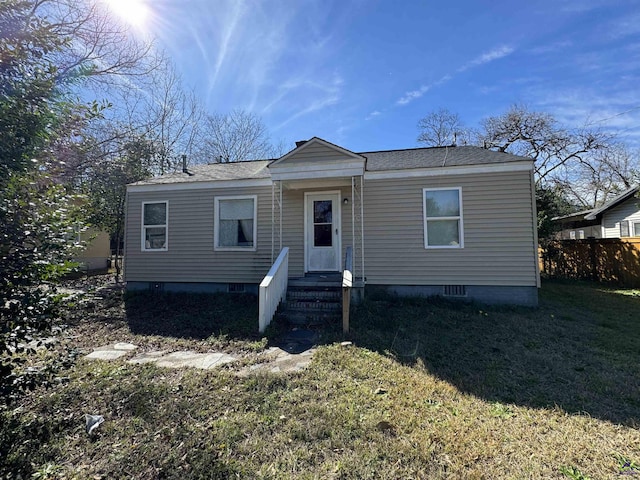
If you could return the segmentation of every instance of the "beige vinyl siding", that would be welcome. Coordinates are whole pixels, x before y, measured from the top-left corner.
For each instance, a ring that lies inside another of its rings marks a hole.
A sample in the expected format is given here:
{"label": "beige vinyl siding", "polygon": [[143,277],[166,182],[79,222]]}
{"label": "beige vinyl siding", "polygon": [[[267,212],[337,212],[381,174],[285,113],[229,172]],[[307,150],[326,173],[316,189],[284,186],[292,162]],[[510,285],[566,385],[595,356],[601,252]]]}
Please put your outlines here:
{"label": "beige vinyl siding", "polygon": [[603,238],[620,238],[620,222],[625,221],[630,222],[629,229],[630,236],[633,236],[633,223],[640,222],[640,199],[633,197],[628,199],[621,204],[615,207],[603,214],[602,221]]}
{"label": "beige vinyl siding", "polygon": [[319,161],[324,162],[338,162],[352,159],[353,157],[348,156],[341,152],[321,144],[312,144],[283,161],[280,165],[289,167],[298,166],[305,166],[309,165],[309,162],[315,162]]}
{"label": "beige vinyl siding", "polygon": [[[351,187],[328,187],[312,189],[283,190],[283,246],[290,247],[289,258],[289,277],[299,277],[304,275],[304,196],[306,192],[317,192],[340,191],[340,200],[342,231],[341,247],[342,245],[341,262],[344,262],[346,247],[352,244],[352,210]],[[349,198],[349,204],[345,205],[341,202],[345,198]]]}
{"label": "beige vinyl siding", "polygon": [[[429,285],[484,285],[507,286],[536,286],[536,276],[531,175],[529,171],[398,179],[365,180],[365,207],[365,273],[368,284]],[[424,188],[462,187],[464,249],[424,249],[423,203],[422,198]]]}
{"label": "beige vinyl siding", "polygon": [[[125,281],[187,282],[259,283],[271,266],[271,187],[244,187],[238,188],[198,189],[128,193],[126,234],[125,243]],[[214,251],[214,196],[257,195],[257,251]],[[168,201],[168,251],[141,251],[141,226],[142,202]]]}

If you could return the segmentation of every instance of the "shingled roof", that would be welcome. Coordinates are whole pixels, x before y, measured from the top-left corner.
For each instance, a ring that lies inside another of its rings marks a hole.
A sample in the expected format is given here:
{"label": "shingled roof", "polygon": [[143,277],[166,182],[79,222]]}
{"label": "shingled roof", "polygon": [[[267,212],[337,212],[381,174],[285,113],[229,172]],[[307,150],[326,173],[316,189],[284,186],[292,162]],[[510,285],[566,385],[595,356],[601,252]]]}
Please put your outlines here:
{"label": "shingled roof", "polygon": [[133,185],[143,185],[170,184],[192,182],[224,181],[231,180],[257,179],[270,178],[270,174],[266,166],[274,160],[258,160],[254,161],[249,161],[222,163],[217,163],[202,165],[198,165],[188,168],[188,173],[181,172],[163,175],[131,184]]}
{"label": "shingled roof", "polygon": [[[384,171],[426,168],[433,168],[501,164],[523,161],[533,161],[532,159],[473,146],[452,146],[448,147],[434,147],[366,152],[357,153],[366,158],[365,171]],[[275,159],[224,163],[216,163],[189,167],[188,173],[179,172],[165,175],[134,183],[131,185],[176,184],[174,183],[220,181],[270,178],[268,167]]]}
{"label": "shingled roof", "polygon": [[532,159],[501,152],[494,151],[474,146],[451,146],[447,147],[434,147],[368,152],[362,152],[361,155],[367,158],[366,171],[373,171],[396,170],[422,168],[437,168],[459,166],[466,166],[516,162],[521,161],[533,161]]}

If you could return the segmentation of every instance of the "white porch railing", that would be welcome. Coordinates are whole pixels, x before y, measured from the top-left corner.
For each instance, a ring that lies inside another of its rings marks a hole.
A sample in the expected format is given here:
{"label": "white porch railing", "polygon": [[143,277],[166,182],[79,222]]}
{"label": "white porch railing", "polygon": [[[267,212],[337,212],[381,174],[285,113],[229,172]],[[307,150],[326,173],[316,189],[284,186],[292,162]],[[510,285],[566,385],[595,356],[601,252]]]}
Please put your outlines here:
{"label": "white porch railing", "polygon": [[349,333],[349,319],[350,307],[351,289],[353,285],[353,250],[351,246],[346,248],[345,263],[345,267],[343,272],[342,287],[342,311],[343,333]]}
{"label": "white porch railing", "polygon": [[259,285],[259,331],[264,332],[267,327],[271,322],[279,305],[287,291],[288,281],[288,263],[289,247],[284,247],[267,274]]}

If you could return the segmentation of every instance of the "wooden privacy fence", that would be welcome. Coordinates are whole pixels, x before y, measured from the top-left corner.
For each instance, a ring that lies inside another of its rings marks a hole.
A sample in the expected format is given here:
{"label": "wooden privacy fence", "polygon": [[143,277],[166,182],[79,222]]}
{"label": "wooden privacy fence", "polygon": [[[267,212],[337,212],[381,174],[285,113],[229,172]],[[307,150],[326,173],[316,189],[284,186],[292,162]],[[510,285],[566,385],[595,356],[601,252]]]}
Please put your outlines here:
{"label": "wooden privacy fence", "polygon": [[591,238],[583,240],[562,240],[550,242],[540,248],[540,262],[542,273],[548,277],[556,278],[585,279],[613,283],[626,287],[635,288],[640,288],[640,238],[618,239],[595,239]]}

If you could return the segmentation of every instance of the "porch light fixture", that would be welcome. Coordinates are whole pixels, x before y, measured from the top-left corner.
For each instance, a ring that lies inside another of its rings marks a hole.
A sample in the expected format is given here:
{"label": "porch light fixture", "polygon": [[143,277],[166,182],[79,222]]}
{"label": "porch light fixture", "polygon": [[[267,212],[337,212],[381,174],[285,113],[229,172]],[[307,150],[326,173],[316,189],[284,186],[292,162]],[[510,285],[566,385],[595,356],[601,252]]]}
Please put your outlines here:
{"label": "porch light fixture", "polygon": [[348,198],[344,198],[343,200],[343,204],[346,205],[350,204],[349,203],[349,199]]}

